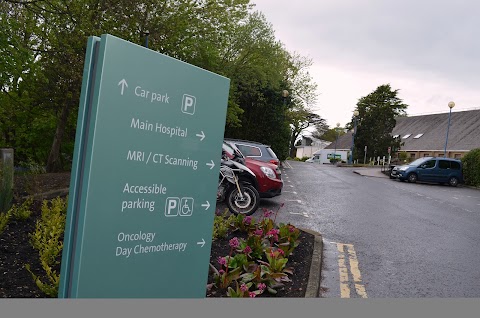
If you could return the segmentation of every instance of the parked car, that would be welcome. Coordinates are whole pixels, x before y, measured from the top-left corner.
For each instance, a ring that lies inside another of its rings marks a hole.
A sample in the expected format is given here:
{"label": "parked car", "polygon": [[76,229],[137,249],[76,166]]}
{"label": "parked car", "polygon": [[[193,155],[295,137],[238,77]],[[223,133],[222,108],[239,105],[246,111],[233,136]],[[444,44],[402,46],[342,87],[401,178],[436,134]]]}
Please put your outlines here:
{"label": "parked car", "polygon": [[225,141],[232,143],[240,150],[245,157],[254,159],[265,162],[269,162],[278,166],[280,165],[280,162],[274,151],[272,150],[270,146],[258,142],[234,139],[225,138]]}
{"label": "parked car", "polygon": [[447,183],[451,186],[456,186],[460,183],[463,183],[462,164],[460,160],[440,157],[425,157],[416,160],[406,165],[395,166],[391,172],[391,177],[403,181],[407,180],[412,183],[419,181],[438,183]]}
{"label": "parked car", "polygon": [[319,163],[320,161],[320,154],[316,154],[314,155],[310,158],[305,161],[305,162],[310,163],[315,163],[315,162]]}
{"label": "parked car", "polygon": [[256,180],[251,182],[256,186],[261,198],[271,198],[280,195],[283,187],[283,181],[281,177],[281,171],[278,166],[271,163],[256,160],[251,158],[245,157],[243,153],[236,147],[235,143],[228,141],[224,141],[223,145],[223,149],[230,158],[233,158],[235,153],[239,156],[243,157],[246,166],[253,171],[256,177]]}

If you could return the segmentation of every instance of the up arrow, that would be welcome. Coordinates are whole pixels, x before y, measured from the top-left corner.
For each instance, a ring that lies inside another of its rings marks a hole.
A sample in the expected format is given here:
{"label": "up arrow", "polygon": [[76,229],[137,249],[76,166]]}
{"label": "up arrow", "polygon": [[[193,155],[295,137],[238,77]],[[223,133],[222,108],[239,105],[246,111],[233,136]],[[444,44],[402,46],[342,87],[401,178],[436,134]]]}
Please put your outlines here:
{"label": "up arrow", "polygon": [[197,137],[200,137],[200,141],[204,141],[203,140],[205,137],[205,135],[203,131],[201,131],[201,134],[196,134]]}
{"label": "up arrow", "polygon": [[206,243],[202,237],[202,241],[201,242],[197,242],[197,245],[201,245],[202,248],[205,244]]}
{"label": "up arrow", "polygon": [[125,79],[122,79],[118,84],[119,87],[121,84],[121,94],[122,96],[124,92],[124,88],[127,87],[128,87],[128,85]]}
{"label": "up arrow", "polygon": [[208,210],[210,206],[210,204],[208,200],[207,199],[206,203],[201,205],[203,207],[205,207],[205,210]]}
{"label": "up arrow", "polygon": [[212,163],[206,163],[207,166],[210,166],[210,170],[213,169],[213,168],[215,165],[212,159],[211,162]]}

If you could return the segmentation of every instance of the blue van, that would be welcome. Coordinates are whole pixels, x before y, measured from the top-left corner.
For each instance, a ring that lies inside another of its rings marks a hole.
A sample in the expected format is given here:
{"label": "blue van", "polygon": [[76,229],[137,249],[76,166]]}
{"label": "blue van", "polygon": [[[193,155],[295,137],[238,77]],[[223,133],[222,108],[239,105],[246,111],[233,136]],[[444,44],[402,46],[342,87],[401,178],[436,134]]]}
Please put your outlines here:
{"label": "blue van", "polygon": [[391,177],[403,181],[407,180],[412,183],[419,181],[438,183],[447,183],[451,186],[456,186],[460,183],[463,183],[462,164],[460,160],[440,157],[425,157],[416,160],[407,165],[395,166],[391,172]]}

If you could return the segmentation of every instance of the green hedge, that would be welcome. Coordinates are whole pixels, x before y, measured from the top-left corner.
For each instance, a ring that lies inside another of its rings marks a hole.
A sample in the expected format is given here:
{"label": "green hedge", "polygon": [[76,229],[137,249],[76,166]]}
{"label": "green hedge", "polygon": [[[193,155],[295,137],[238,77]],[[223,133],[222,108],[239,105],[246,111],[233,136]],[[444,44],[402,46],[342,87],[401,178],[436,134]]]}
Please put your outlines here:
{"label": "green hedge", "polygon": [[465,184],[480,187],[480,148],[476,148],[467,153],[462,159],[463,167],[463,173],[465,181]]}

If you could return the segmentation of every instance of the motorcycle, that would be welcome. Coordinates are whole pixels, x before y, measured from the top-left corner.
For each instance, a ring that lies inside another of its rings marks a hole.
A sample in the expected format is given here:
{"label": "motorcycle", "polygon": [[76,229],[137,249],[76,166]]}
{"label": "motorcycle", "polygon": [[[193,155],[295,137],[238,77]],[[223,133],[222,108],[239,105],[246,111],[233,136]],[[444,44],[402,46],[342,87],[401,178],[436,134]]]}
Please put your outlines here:
{"label": "motorcycle", "polygon": [[[247,167],[243,164],[241,160],[235,156],[232,160],[222,151],[222,158],[220,168],[219,183],[217,193],[217,202],[221,202],[226,201],[226,205],[233,214],[242,214],[247,216],[253,214],[258,208],[260,201],[260,196],[256,188],[250,181],[252,177],[255,178],[255,174]],[[247,176],[248,174],[252,176]]]}

